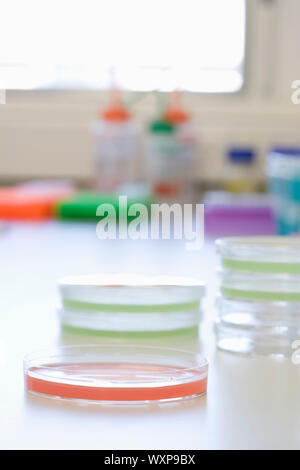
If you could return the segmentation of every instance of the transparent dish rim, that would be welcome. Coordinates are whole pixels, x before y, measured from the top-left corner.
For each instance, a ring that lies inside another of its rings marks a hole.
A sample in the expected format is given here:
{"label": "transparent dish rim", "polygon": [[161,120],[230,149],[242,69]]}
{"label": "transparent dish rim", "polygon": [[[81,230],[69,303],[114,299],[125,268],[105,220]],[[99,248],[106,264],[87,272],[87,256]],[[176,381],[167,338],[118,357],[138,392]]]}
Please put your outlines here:
{"label": "transparent dish rim", "polygon": [[[209,361],[202,355],[197,352],[190,351],[182,349],[173,348],[157,346],[147,346],[131,344],[130,345],[108,344],[99,345],[99,344],[78,344],[74,345],[69,345],[59,346],[52,348],[48,348],[42,349],[28,353],[24,356],[23,363],[25,373],[31,366],[31,362],[36,361],[40,358],[41,359],[49,357],[49,362],[45,365],[38,365],[38,369],[49,369],[49,368],[53,362],[53,356],[59,357],[59,352],[68,351],[74,351],[77,349],[84,349],[88,352],[97,349],[102,349],[107,350],[112,349],[114,352],[116,349],[133,350],[144,350],[157,352],[161,352],[187,355],[191,359],[195,359],[198,364],[186,367],[181,367],[181,371],[187,371],[202,370],[207,373]],[[139,364],[143,363],[142,360]],[[99,361],[101,363],[101,357]],[[36,367],[37,363],[34,364]]]}

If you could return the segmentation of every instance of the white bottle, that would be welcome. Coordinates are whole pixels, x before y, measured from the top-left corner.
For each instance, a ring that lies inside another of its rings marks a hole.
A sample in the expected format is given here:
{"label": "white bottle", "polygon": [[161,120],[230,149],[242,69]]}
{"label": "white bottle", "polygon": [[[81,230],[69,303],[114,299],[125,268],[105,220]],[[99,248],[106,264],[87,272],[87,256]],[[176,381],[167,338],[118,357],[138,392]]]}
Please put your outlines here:
{"label": "white bottle", "polygon": [[93,124],[93,133],[95,137],[95,161],[94,188],[99,191],[104,192],[116,192],[122,186],[129,184],[134,180],[134,176],[137,152],[138,140],[138,127],[127,108],[122,104],[119,93],[114,89],[111,94],[111,98],[109,106],[100,114],[100,118]]}
{"label": "white bottle", "polygon": [[171,100],[169,106],[161,119],[152,122],[149,129],[147,158],[148,180],[152,194],[160,200],[166,200],[184,202],[191,200],[192,196],[192,185],[194,181],[194,174],[196,154],[197,147],[194,127],[190,118],[189,114],[184,111],[178,100],[178,93],[176,92],[171,95]]}

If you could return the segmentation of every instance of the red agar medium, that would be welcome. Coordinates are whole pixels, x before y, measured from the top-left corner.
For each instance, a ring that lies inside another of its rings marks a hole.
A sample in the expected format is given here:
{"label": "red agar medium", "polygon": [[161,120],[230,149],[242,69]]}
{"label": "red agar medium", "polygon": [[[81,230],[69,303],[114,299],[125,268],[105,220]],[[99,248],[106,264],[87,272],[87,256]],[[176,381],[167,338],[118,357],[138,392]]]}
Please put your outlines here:
{"label": "red agar medium", "polygon": [[[142,402],[166,400],[173,400],[201,395],[206,392],[207,384],[207,361],[197,359],[196,354],[164,348],[137,347],[136,353],[132,355],[133,347],[128,348],[117,346],[117,354],[112,348],[113,362],[107,362],[105,358],[95,361],[96,355],[89,361],[84,361],[84,352],[81,359],[76,354],[67,361],[47,363],[42,360],[40,364],[35,360],[31,362],[25,359],[25,387],[27,391],[52,397],[79,400],[106,402]],[[122,349],[123,352],[119,362],[114,361]],[[84,347],[74,347],[73,352],[78,348],[84,351]],[[153,351],[153,362],[149,362]],[[140,355],[144,361],[138,360]]]}

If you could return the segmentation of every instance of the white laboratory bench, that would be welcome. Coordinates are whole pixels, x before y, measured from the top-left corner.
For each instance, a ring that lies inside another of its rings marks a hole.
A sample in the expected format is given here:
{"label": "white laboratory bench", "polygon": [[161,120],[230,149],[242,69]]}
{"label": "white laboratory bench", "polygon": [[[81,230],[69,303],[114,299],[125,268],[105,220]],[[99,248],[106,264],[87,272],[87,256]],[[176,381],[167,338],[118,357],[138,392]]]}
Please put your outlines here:
{"label": "white laboratory bench", "polygon": [[[214,302],[217,287],[215,272],[217,260],[212,242],[207,242],[204,249],[197,251],[186,251],[182,241],[100,241],[96,236],[95,224],[63,223],[49,222],[34,224],[13,224],[0,234],[0,320],[0,449],[236,449],[275,449],[300,448],[300,368],[287,359],[279,362],[269,358],[253,358],[216,351],[212,324],[215,315]],[[96,405],[80,406],[70,402],[26,395],[23,389],[22,359],[25,353],[59,344],[110,342],[129,342],[137,344],[156,344],[203,351],[210,361],[207,396],[171,404],[128,407],[123,405],[118,407]],[[198,333],[139,340],[127,340],[61,333],[56,314],[57,301],[56,280],[63,275],[92,273],[96,272],[138,272],[154,274],[196,275],[208,283],[207,296],[198,338]]]}

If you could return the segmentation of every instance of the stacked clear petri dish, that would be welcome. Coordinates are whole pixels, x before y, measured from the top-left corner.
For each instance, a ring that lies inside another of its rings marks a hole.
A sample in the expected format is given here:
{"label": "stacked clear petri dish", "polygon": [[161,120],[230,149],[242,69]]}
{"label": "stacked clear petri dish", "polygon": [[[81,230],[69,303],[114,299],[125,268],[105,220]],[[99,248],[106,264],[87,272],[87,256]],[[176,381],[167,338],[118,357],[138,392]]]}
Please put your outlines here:
{"label": "stacked clear petri dish", "polygon": [[161,332],[184,331],[197,327],[200,319],[201,309],[201,301],[204,295],[205,288],[203,283],[197,279],[165,276],[151,277],[139,275],[113,274],[109,275],[72,276],[59,280],[59,287],[61,302],[59,309],[60,322],[64,329],[87,333],[88,332],[106,334],[148,334]]}
{"label": "stacked clear petri dish", "polygon": [[294,341],[300,338],[300,237],[236,237],[219,239],[216,243],[221,259],[221,265],[218,271],[220,282],[220,295],[217,301],[218,316],[215,326],[218,348],[229,351],[247,354],[279,356],[288,357],[292,355]]}

